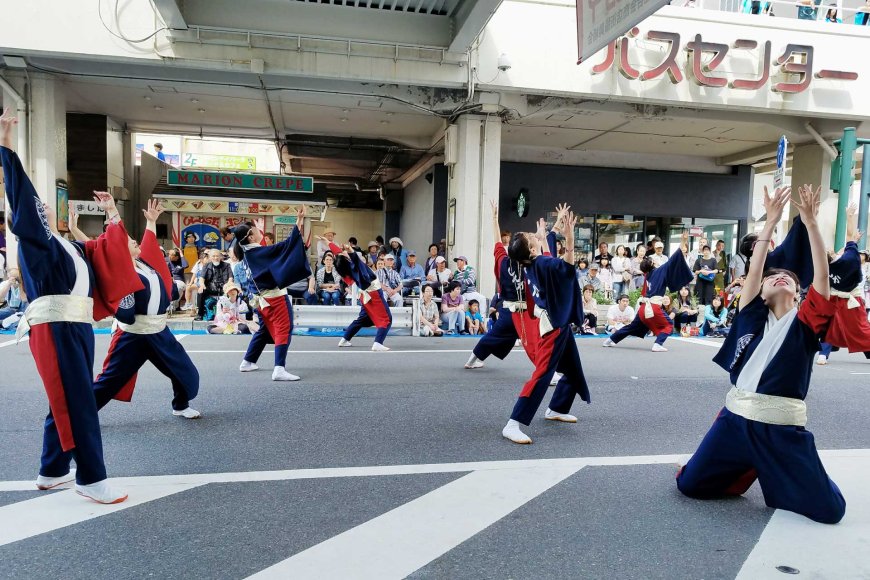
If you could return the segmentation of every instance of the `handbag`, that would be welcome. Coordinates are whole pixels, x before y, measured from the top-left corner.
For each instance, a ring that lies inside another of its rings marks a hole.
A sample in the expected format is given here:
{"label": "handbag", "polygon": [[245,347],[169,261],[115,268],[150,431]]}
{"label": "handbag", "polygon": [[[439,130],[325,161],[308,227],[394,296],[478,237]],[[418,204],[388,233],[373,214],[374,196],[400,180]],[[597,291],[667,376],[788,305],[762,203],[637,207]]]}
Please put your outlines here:
{"label": "handbag", "polygon": [[632,280],[632,276],[630,272],[628,270],[624,270],[622,273],[622,281],[625,283],[629,282]]}
{"label": "handbag", "polygon": [[698,276],[702,279],[710,282],[714,281],[715,275],[714,273],[707,274],[699,273]]}

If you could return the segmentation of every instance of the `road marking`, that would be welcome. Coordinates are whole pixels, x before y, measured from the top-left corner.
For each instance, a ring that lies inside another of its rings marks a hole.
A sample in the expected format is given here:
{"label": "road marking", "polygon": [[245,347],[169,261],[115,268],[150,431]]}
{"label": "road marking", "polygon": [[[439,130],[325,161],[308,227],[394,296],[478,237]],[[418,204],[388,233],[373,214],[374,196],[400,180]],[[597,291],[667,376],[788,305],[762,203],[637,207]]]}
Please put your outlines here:
{"label": "road marking", "polygon": [[870,375],[870,372],[853,372],[849,374],[856,375]]}
{"label": "road marking", "polygon": [[534,469],[475,471],[384,514],[301,552],[250,577],[254,579],[289,578],[404,578],[454,548],[577,472],[580,466]]}
{"label": "road marking", "polygon": [[175,336],[177,341],[180,342],[185,338],[190,336],[190,334],[180,334],[176,335],[173,336]]}
{"label": "road marking", "polygon": [[716,342],[712,342],[705,340],[695,338],[683,337],[671,337],[670,340],[692,343],[710,347],[719,348],[721,347],[722,343]]}
{"label": "road marking", "polygon": [[[372,354],[371,349],[365,347],[352,349],[335,347],[336,349],[326,350],[290,350],[288,354]],[[387,354],[404,354],[413,353],[430,354],[434,352],[441,353],[470,353],[472,349],[430,349],[426,350],[394,350],[377,352],[376,355]],[[187,354],[219,353],[244,354],[246,350],[188,350]],[[275,351],[264,351],[263,354],[269,354]]]}
{"label": "road marking", "polygon": [[837,458],[827,457],[825,467],[831,477],[841,489],[847,501],[847,511],[843,520],[837,525],[819,524],[791,512],[779,510],[775,512],[737,576],[738,580],[775,579],[781,580],[785,576],[775,568],[783,565],[798,569],[802,577],[818,578],[863,579],[870,578],[870,559],[867,555],[867,549],[870,544],[870,495],[866,484],[870,478],[870,458]]}
{"label": "road marking", "polygon": [[[14,339],[1,343],[0,344],[0,348],[11,346],[15,345],[18,341]],[[23,343],[29,341],[29,336],[25,336],[20,342]]]}
{"label": "road marking", "polygon": [[[111,505],[101,505],[78,496],[72,489],[68,489],[33,499],[0,507],[0,546],[120,511],[196,487],[190,484],[167,484],[162,485],[151,485],[131,490],[129,499],[122,503]],[[30,491],[34,489],[34,485],[31,481]]]}

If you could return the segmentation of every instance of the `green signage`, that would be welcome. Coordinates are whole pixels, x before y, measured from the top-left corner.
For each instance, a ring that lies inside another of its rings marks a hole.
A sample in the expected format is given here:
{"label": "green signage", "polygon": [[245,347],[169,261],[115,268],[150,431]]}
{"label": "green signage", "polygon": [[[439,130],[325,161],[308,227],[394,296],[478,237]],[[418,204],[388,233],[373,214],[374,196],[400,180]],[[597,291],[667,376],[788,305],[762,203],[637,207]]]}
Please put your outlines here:
{"label": "green signage", "polygon": [[215,155],[216,154],[185,153],[182,162],[182,167],[194,167],[207,169],[230,170],[255,171],[257,168],[256,157],[250,156]]}
{"label": "green signage", "polygon": [[292,225],[296,224],[296,216],[275,216],[273,219],[273,223],[276,224],[288,225]]}
{"label": "green signage", "polygon": [[313,193],[313,178],[300,176],[232,173],[188,170],[168,170],[167,184],[171,186],[238,189],[260,191],[276,191],[292,193]]}

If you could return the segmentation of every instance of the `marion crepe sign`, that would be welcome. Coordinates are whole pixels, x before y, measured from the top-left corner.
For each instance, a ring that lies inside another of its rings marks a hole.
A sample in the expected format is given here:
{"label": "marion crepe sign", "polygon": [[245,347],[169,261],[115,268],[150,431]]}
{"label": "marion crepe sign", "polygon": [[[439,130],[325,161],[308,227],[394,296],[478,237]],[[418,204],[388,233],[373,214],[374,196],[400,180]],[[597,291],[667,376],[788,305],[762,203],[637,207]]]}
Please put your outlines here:
{"label": "marion crepe sign", "polygon": [[313,177],[260,174],[230,173],[207,171],[175,170],[169,170],[167,176],[167,184],[171,186],[236,189],[258,191],[273,191],[293,193],[313,193]]}

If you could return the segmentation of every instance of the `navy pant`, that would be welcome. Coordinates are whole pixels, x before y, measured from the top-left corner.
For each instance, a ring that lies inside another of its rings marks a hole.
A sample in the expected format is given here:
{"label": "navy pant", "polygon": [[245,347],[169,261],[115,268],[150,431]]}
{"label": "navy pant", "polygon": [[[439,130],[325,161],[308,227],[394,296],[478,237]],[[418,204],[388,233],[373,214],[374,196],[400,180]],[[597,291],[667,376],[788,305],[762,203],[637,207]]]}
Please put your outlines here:
{"label": "navy pant", "polygon": [[[362,328],[374,326],[375,324],[364,307],[362,307],[359,315],[346,329],[343,337],[345,341],[350,341]],[[374,342],[383,344],[391,327],[392,317],[390,310],[386,308],[386,314],[390,322],[387,326],[378,327]]]}
{"label": "navy pant", "polygon": [[[644,338],[649,331],[649,329],[641,320],[637,315],[632,322],[613,333],[610,338],[613,343],[617,344],[622,340],[628,336],[635,336],[639,338]],[[671,334],[668,332],[661,332],[656,337],[655,343],[662,345]]]}
{"label": "navy pant", "polygon": [[549,405],[550,409],[555,412],[565,414],[569,412],[576,394],[588,403],[590,399],[588,388],[582,368],[579,355],[574,337],[569,327],[553,330],[542,338],[535,355],[535,369],[530,379],[524,386],[512,412],[511,418],[525,425],[529,425],[544,397],[555,372],[564,373],[557,384]]}
{"label": "navy pant", "polygon": [[774,425],[748,420],[723,408],[692,458],[677,475],[677,487],[685,495],[699,499],[711,499],[744,494],[757,477],[767,505],[773,508],[789,510],[821,523],[838,523],[844,515],[846,503],[838,487],[828,476],[817,453],[812,433],[802,427]]}
{"label": "navy pant", "polygon": [[482,361],[492,354],[502,360],[510,353],[519,337],[510,311],[504,308],[500,308],[497,320],[490,326],[489,330],[478,342],[473,351],[473,355],[478,359]]}
{"label": "navy pant", "polygon": [[98,409],[106,405],[131,381],[146,362],[150,362],[165,376],[171,380],[173,392],[172,409],[178,411],[188,408],[189,401],[197,397],[200,377],[197,369],[187,353],[167,327],[157,334],[142,335],[116,330],[102,371],[94,383],[94,393]]}
{"label": "navy pant", "polygon": [[[253,335],[243,360],[252,363],[256,363],[267,344],[275,344],[274,357],[274,366],[285,367],[290,342],[292,338],[293,318],[292,306],[287,296],[269,299],[270,306],[263,310],[257,308],[257,314],[260,324],[258,329]],[[275,338],[269,330],[269,325],[280,335]]]}
{"label": "navy pant", "polygon": [[75,459],[77,466],[76,480],[78,484],[86,485],[102,481],[107,477],[104,461],[99,421],[93,391],[94,334],[91,324],[58,322],[34,326],[30,332],[30,347],[48,396],[51,409],[44,423],[43,448],[39,473],[46,477],[59,477],[69,473],[71,460]]}

